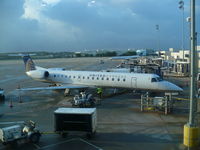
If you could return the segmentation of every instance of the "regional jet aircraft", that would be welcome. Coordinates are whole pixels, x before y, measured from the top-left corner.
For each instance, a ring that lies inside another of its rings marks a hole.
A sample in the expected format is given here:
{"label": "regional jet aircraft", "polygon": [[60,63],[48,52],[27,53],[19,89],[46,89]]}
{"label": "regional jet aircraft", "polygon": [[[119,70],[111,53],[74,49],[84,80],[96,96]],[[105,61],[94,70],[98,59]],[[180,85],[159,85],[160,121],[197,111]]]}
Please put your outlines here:
{"label": "regional jet aircraft", "polygon": [[35,65],[33,61],[29,55],[24,55],[23,58],[25,65],[26,74],[32,78],[40,81],[49,83],[54,86],[45,87],[29,88],[19,89],[22,90],[57,90],[61,89],[65,90],[65,95],[71,89],[82,89],[92,87],[100,87],[125,88],[152,91],[173,92],[177,92],[182,91],[182,89],[174,84],[167,81],[163,80],[157,75],[153,74],[135,73],[130,73],[108,72],[86,71],[68,71],[64,69],[60,68],[44,68],[36,66]]}

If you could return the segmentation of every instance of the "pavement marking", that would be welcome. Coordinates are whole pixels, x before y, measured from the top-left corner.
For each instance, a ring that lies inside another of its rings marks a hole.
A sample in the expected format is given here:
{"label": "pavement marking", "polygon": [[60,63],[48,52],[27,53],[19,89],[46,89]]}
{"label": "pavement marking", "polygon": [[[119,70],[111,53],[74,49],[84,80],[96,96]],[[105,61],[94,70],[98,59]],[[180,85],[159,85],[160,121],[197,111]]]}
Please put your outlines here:
{"label": "pavement marking", "polygon": [[86,143],[91,146],[99,150],[103,150],[103,149],[95,145],[88,142],[87,141],[80,138],[74,138],[72,139],[66,140],[64,141],[49,145],[42,147],[37,146],[39,145],[34,144],[35,147],[37,147],[37,149],[44,149],[52,147],[58,145],[72,141],[77,140],[79,140],[85,143]]}
{"label": "pavement marking", "polygon": [[41,134],[55,134],[57,132],[52,131],[49,131],[45,132],[41,132]]}
{"label": "pavement marking", "polygon": [[91,146],[93,146],[93,147],[98,149],[99,150],[103,150],[103,149],[95,145],[88,142],[87,141],[80,138],[79,139],[79,140],[86,143]]}
{"label": "pavement marking", "polygon": [[48,148],[61,144],[75,140],[79,139],[78,140],[80,139],[78,138],[74,138],[72,139],[71,139],[60,142],[53,144],[42,147],[40,147],[40,149],[44,149]]}
{"label": "pavement marking", "polygon": [[41,149],[41,147],[39,145],[35,144],[33,144],[37,149]]}
{"label": "pavement marking", "polygon": [[170,125],[181,125],[185,123],[186,122],[182,122],[178,121],[180,122],[176,122],[170,121],[172,122],[168,121],[163,121],[165,122],[161,121],[159,122],[150,122],[150,124],[145,123],[147,122],[142,123],[132,122],[97,122],[99,126],[100,125],[129,125],[134,126],[132,125],[136,126],[140,126],[142,125],[146,127],[153,126],[162,126],[167,124]]}
{"label": "pavement marking", "polygon": [[174,97],[174,99],[179,100],[185,100],[186,101],[191,99],[188,98],[184,98]]}

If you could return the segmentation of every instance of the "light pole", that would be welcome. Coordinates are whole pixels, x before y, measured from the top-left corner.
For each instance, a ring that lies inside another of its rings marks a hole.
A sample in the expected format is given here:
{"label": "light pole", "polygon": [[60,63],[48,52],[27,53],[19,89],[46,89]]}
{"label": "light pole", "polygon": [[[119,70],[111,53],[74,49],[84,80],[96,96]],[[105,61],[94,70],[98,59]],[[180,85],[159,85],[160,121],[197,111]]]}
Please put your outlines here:
{"label": "light pole", "polygon": [[190,105],[189,116],[189,120],[187,124],[185,125],[184,126],[184,145],[188,147],[188,148],[193,147],[197,147],[199,143],[199,128],[195,119],[198,119],[196,118],[197,108],[197,64],[196,66],[197,62],[196,55],[197,55],[196,48],[196,40],[195,21],[195,0],[190,0],[191,9],[190,16],[191,14],[190,30],[191,28],[190,35],[190,43],[191,48],[190,53],[190,91]]}
{"label": "light pole", "polygon": [[179,2],[179,9],[182,10],[182,42],[181,46],[183,53],[183,62],[184,60],[184,56],[185,58],[184,53],[184,2],[185,1],[181,0]]}
{"label": "light pole", "polygon": [[155,28],[156,26],[157,36],[157,43],[158,51],[160,54],[160,37],[159,32],[160,28],[158,24],[156,24]]}
{"label": "light pole", "polygon": [[196,99],[197,89],[197,73],[196,62],[197,64],[196,55],[197,55],[196,48],[196,39],[195,22],[195,0],[191,0],[191,21],[190,25],[191,31],[191,38],[190,36],[191,48],[190,52],[191,54],[191,67],[190,88],[190,111],[189,122],[188,122],[190,126],[194,126],[195,124],[195,119],[194,121],[196,110],[196,106],[197,97]]}

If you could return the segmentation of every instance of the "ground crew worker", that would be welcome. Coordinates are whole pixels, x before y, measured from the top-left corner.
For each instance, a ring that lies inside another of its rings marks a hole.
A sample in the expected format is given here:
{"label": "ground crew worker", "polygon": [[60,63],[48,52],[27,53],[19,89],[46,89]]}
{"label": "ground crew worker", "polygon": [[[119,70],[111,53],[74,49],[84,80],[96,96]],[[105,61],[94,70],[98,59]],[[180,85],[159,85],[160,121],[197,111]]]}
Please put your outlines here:
{"label": "ground crew worker", "polygon": [[86,95],[85,92],[80,92],[81,98],[85,100],[86,99]]}
{"label": "ground crew worker", "polygon": [[97,88],[97,95],[98,93],[100,100],[102,98],[103,90],[102,88]]}

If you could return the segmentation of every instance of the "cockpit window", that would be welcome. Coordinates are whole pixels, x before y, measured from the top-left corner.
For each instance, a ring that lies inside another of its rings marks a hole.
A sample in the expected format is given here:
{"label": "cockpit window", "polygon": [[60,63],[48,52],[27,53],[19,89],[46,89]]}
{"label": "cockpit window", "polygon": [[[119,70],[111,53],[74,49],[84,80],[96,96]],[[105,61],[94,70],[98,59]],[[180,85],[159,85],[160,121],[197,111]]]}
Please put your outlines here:
{"label": "cockpit window", "polygon": [[158,82],[162,81],[163,79],[159,77],[156,78]]}
{"label": "cockpit window", "polygon": [[151,82],[159,82],[163,80],[162,78],[158,77],[154,78],[153,79],[152,77]]}
{"label": "cockpit window", "polygon": [[156,78],[152,78],[151,81],[152,82],[157,82]]}

